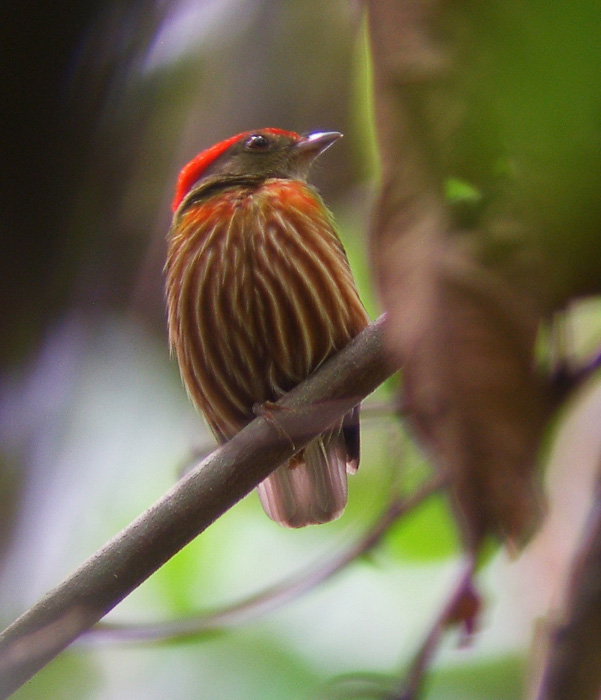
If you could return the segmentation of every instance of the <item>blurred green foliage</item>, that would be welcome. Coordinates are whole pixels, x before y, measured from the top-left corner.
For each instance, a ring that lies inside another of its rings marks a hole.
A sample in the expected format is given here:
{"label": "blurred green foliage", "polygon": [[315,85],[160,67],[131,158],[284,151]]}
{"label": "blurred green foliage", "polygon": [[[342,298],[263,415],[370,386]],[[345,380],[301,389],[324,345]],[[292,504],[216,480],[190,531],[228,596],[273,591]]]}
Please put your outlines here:
{"label": "blurred green foliage", "polygon": [[421,561],[439,560],[456,555],[460,548],[460,543],[456,527],[445,496],[434,496],[413,512],[403,518],[388,534],[386,541],[389,550],[402,561],[403,559]]}

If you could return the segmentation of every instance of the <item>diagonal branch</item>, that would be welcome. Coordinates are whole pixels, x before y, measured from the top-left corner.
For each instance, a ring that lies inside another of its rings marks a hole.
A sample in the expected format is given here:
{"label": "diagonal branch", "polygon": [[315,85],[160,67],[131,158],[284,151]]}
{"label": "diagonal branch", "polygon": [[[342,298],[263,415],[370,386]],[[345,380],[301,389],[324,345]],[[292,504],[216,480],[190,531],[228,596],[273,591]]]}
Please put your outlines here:
{"label": "diagonal branch", "polygon": [[469,554],[463,564],[459,580],[446,603],[438,615],[414,657],[410,665],[407,675],[403,680],[398,690],[389,700],[416,700],[421,691],[425,675],[430,665],[443,633],[452,622],[462,621],[466,623],[473,622],[473,618],[457,616],[467,604],[471,609],[469,614],[477,614],[476,603],[476,596],[472,583],[475,565],[475,559]]}
{"label": "diagonal branch", "polygon": [[601,647],[601,483],[599,483],[584,532],[583,538],[572,569],[562,613],[552,632],[540,683],[533,696],[538,700],[598,700],[601,687],[601,665],[600,661]]}
{"label": "diagonal branch", "polygon": [[183,619],[151,624],[103,625],[92,628],[85,640],[114,642],[131,641],[170,641],[243,624],[277,608],[312,589],[339,572],[352,562],[375,548],[398,519],[419,505],[443,486],[443,477],[435,475],[408,496],[395,496],[373,525],[354,542],[346,548],[342,549],[318,564],[269,587],[234,604],[212,611],[189,616]]}
{"label": "diagonal branch", "polygon": [[313,375],[278,402],[284,409],[256,419],[229,442],[213,452],[160,499],[84,563],[75,572],[24,614],[0,635],[0,698],[6,698],[86,630],[93,625],[182,548],[248,493],[280,464],[342,416],[384,381],[394,370],[387,360],[382,339],[384,317],[380,317]]}
{"label": "diagonal branch", "polygon": [[415,700],[422,695],[424,681],[444,632],[452,625],[462,624],[467,635],[471,634],[479,609],[479,597],[473,586],[474,571],[476,562],[473,556],[468,553],[461,565],[459,578],[442,608],[436,616],[424,639],[418,648],[401,680],[378,674],[363,673],[340,676],[331,684],[327,697],[333,697],[332,690],[340,690],[340,698],[365,697],[379,698],[381,700]]}

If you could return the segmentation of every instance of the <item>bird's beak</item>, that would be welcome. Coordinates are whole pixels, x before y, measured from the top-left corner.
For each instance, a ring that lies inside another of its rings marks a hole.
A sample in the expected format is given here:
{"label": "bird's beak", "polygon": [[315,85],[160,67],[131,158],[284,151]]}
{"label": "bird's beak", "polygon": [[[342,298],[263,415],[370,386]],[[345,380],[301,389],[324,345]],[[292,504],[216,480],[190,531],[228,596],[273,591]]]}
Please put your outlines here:
{"label": "bird's beak", "polygon": [[327,149],[336,141],[342,137],[342,133],[334,131],[328,132],[315,132],[301,137],[293,146],[295,153],[301,155],[309,160],[312,160]]}

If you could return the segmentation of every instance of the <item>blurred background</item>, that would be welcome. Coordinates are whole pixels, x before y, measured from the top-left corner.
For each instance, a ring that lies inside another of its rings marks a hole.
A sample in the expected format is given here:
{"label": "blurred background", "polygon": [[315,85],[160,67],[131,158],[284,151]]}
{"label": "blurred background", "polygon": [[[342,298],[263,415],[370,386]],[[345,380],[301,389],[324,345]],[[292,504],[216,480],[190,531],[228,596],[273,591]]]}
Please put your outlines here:
{"label": "blurred background", "polygon": [[[167,346],[162,274],[173,187],[179,169],[200,150],[241,130],[270,126],[299,131],[340,130],[346,138],[318,162],[312,178],[336,216],[364,300],[373,319],[379,314],[370,276],[366,239],[378,172],[371,109],[369,60],[361,5],[347,1],[287,0],[147,0],[4,4],[0,12],[4,106],[2,137],[2,213],[0,396],[0,619],[6,625],[170,487],[194,451],[212,443],[202,422],[189,405]],[[434,498],[393,527],[377,551],[302,598],[243,627],[177,643],[83,644],[66,651],[13,697],[18,698],[154,698],[226,700],[337,697],[329,682],[342,674],[372,673],[390,676],[400,672],[443,603],[458,570],[460,553],[455,529],[443,499]],[[292,533],[266,519],[253,493],[157,573],[108,617],[116,623],[166,620],[225,605],[328,557],[374,522],[393,486],[408,489],[426,476],[429,467],[393,417],[372,417],[365,411],[362,468],[350,485],[350,505],[341,521]],[[518,697],[530,673],[528,652],[536,636],[535,620],[555,600],[574,539],[578,536],[591,490],[601,399],[594,387],[580,393],[549,452],[550,517],[537,539],[517,561],[495,552],[479,578],[486,606],[474,643],[465,649],[451,633],[441,652],[426,697],[499,700]],[[580,306],[573,320],[575,345],[584,356],[597,346],[600,326],[597,302]],[[372,401],[380,404],[390,399],[385,386]],[[579,459],[564,469],[577,443]]]}

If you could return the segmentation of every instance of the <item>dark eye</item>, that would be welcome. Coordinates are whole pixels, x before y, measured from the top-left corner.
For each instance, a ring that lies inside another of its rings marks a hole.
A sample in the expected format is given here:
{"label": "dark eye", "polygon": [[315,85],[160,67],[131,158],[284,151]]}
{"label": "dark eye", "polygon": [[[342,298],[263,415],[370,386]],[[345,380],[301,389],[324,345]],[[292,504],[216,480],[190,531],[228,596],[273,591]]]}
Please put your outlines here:
{"label": "dark eye", "polygon": [[268,150],[270,146],[270,142],[268,138],[261,134],[255,134],[248,137],[245,143],[245,149],[251,151],[264,151]]}

